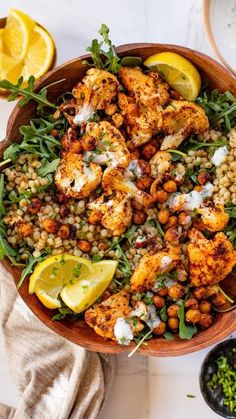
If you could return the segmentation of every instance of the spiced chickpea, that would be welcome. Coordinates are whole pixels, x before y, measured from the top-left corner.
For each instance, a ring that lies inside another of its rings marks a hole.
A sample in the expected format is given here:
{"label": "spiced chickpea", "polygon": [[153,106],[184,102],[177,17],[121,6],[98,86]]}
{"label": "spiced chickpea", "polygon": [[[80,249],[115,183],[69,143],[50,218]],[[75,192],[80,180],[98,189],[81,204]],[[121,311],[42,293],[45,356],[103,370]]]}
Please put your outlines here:
{"label": "spiced chickpea", "polygon": [[178,223],[181,225],[186,226],[190,226],[191,222],[191,217],[184,212],[181,212],[178,216]]}
{"label": "spiced chickpea", "polygon": [[19,225],[19,232],[23,237],[27,237],[31,235],[33,232],[34,228],[32,224],[25,222]]}
{"label": "spiced chickpea", "polygon": [[117,105],[115,104],[111,104],[107,106],[105,110],[105,112],[108,116],[112,116],[113,114],[117,112]]}
{"label": "spiced chickpea", "polygon": [[131,153],[130,151],[130,159],[133,160],[138,160],[140,156],[140,151],[137,149],[134,150],[133,149]]}
{"label": "spiced chickpea", "polygon": [[186,312],[185,317],[186,321],[190,323],[195,324],[199,322],[201,318],[201,314],[199,310],[197,309],[191,309]]}
{"label": "spiced chickpea", "polygon": [[166,323],[162,321],[161,321],[158,326],[153,329],[153,333],[156,335],[163,335],[165,333],[166,329]]}
{"label": "spiced chickpea", "polygon": [[206,314],[210,313],[211,309],[211,303],[209,301],[203,300],[199,303],[199,309],[201,313],[208,313]]}
{"label": "spiced chickpea", "polygon": [[112,120],[116,128],[120,128],[124,121],[123,117],[120,113],[116,113],[112,115]]}
{"label": "spiced chickpea", "polygon": [[176,317],[170,317],[167,322],[168,325],[171,330],[174,331],[178,330],[179,324],[179,319]]}
{"label": "spiced chickpea", "polygon": [[178,219],[177,216],[171,215],[173,216],[170,216],[167,225],[166,223],[166,228],[168,229],[174,227],[176,227],[178,223]]}
{"label": "spiced chickpea", "polygon": [[65,217],[70,213],[70,211],[67,205],[63,204],[60,206],[59,212],[60,216]]}
{"label": "spiced chickpea", "polygon": [[170,216],[170,212],[169,211],[165,209],[166,210],[160,210],[157,217],[159,222],[162,224],[166,224],[168,221]]}
{"label": "spiced chickpea", "polygon": [[102,214],[98,211],[95,210],[91,212],[88,218],[88,222],[91,224],[99,224],[101,222],[102,218]]}
{"label": "spiced chickpea", "polygon": [[176,284],[172,286],[168,289],[168,294],[171,299],[176,300],[180,299],[184,296],[185,292],[185,286],[184,286],[180,284]]}
{"label": "spiced chickpea", "polygon": [[68,239],[70,236],[70,228],[69,224],[64,224],[60,226],[57,233],[59,237],[61,237],[63,239]]}
{"label": "spiced chickpea", "polygon": [[59,136],[59,131],[57,129],[53,129],[51,132],[51,135],[56,138],[57,137]]}
{"label": "spiced chickpea", "polygon": [[80,141],[83,149],[85,151],[91,151],[95,149],[96,147],[96,139],[92,136],[88,135],[84,135],[81,139]]}
{"label": "spiced chickpea", "polygon": [[149,177],[145,176],[143,177],[142,177],[138,179],[137,178],[136,185],[140,190],[144,190],[149,189],[153,181],[153,179]]}
{"label": "spiced chickpea", "polygon": [[186,307],[184,308],[190,309],[188,308],[194,309],[198,309],[198,300],[195,298],[190,298],[186,300],[184,306]]}
{"label": "spiced chickpea", "polygon": [[178,317],[179,305],[177,304],[173,304],[169,306],[167,310],[167,315],[170,317]]}
{"label": "spiced chickpea", "polygon": [[41,208],[42,204],[42,203],[41,199],[40,199],[36,197],[35,197],[33,198],[32,198],[31,202],[27,208],[28,212],[31,214],[37,214]]}
{"label": "spiced chickpea", "polygon": [[66,195],[62,192],[57,192],[56,194],[56,198],[57,202],[61,204],[61,203],[65,203],[68,199]]}
{"label": "spiced chickpea", "polygon": [[153,298],[153,302],[158,309],[160,309],[164,307],[165,303],[165,299],[162,297],[158,295],[154,295]]}
{"label": "spiced chickpea", "polygon": [[168,242],[178,242],[179,237],[179,233],[177,229],[174,227],[167,229],[164,236],[165,241]]}
{"label": "spiced chickpea", "polygon": [[141,152],[144,159],[149,161],[156,153],[157,151],[157,146],[149,142],[150,143],[148,143],[142,147],[142,151]]}
{"label": "spiced chickpea", "polygon": [[225,299],[224,295],[222,295],[219,291],[218,293],[214,295],[212,299],[211,299],[213,306],[218,307],[225,304],[226,303],[226,299]]}
{"label": "spiced chickpea", "polygon": [[141,170],[143,176],[150,176],[151,172],[151,168],[148,162],[142,159],[139,159],[138,162],[138,164]]}
{"label": "spiced chickpea", "polygon": [[77,244],[79,248],[82,252],[86,253],[90,252],[92,245],[91,243],[86,240],[79,240],[77,243]]}
{"label": "spiced chickpea", "polygon": [[169,193],[176,192],[177,188],[177,185],[175,181],[171,180],[168,181],[163,184],[163,189],[167,192]]}
{"label": "spiced chickpea", "polygon": [[167,201],[168,197],[168,193],[166,191],[162,190],[157,190],[159,191],[156,191],[154,195],[155,201],[157,201],[159,203],[163,203]]}
{"label": "spiced chickpea", "polygon": [[144,224],[144,223],[146,219],[146,213],[144,211],[140,210],[135,210],[133,214],[133,223],[137,225],[140,225]]}
{"label": "spiced chickpea", "polygon": [[206,297],[207,289],[205,287],[201,286],[199,287],[194,288],[193,293],[195,297],[199,300],[200,300]]}
{"label": "spiced chickpea", "polygon": [[56,233],[58,229],[58,222],[57,224],[56,220],[49,218],[42,220],[42,225],[45,230],[49,233]]}
{"label": "spiced chickpea", "polygon": [[210,314],[206,313],[202,313],[198,325],[201,329],[206,329],[210,327],[213,323],[213,316]]}
{"label": "spiced chickpea", "polygon": [[207,182],[211,182],[212,181],[212,177],[210,173],[204,171],[200,171],[198,174],[197,179],[200,184],[201,185],[205,185]]}
{"label": "spiced chickpea", "polygon": [[207,287],[206,292],[206,298],[208,298],[212,297],[218,293],[218,287],[215,285]]}
{"label": "spiced chickpea", "polygon": [[164,297],[168,295],[168,288],[164,288],[166,287],[162,288],[161,289],[156,291],[159,296]]}

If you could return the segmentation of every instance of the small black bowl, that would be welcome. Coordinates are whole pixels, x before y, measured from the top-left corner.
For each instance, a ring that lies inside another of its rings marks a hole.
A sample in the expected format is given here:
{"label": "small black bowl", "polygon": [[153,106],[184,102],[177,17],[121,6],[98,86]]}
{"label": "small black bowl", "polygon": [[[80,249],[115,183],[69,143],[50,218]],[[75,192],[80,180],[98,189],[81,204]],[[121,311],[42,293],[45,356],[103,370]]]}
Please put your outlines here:
{"label": "small black bowl", "polygon": [[217,366],[215,362],[220,356],[225,356],[229,359],[233,359],[233,364],[236,364],[236,352],[229,358],[230,353],[232,353],[232,349],[236,347],[236,338],[232,338],[224,341],[213,348],[207,355],[203,362],[200,373],[200,388],[203,396],[206,402],[210,407],[213,410],[218,414],[226,418],[231,419],[236,418],[236,414],[229,411],[228,407],[223,405],[224,398],[221,386],[218,386],[214,389],[210,389],[207,385],[207,381],[211,380],[212,376],[217,370]]}

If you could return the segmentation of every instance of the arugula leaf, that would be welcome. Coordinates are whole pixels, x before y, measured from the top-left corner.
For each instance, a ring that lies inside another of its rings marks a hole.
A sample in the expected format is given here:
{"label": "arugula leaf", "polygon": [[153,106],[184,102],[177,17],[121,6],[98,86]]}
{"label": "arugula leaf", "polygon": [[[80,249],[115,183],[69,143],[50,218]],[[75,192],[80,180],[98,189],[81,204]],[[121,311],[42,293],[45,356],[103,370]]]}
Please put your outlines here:
{"label": "arugula leaf", "polygon": [[24,269],[22,271],[20,279],[17,285],[18,290],[22,285],[25,279],[29,274],[33,272],[33,269],[34,265],[44,260],[45,258],[48,254],[48,252],[46,252],[41,255],[41,256],[36,258],[30,254],[29,258],[28,263]]}
{"label": "arugula leaf", "polygon": [[163,322],[166,322],[168,318],[167,313],[167,309],[165,305],[160,311],[159,313],[160,317]]}
{"label": "arugula leaf", "polygon": [[222,94],[216,89],[210,92],[205,91],[197,98],[197,102],[204,108],[207,115],[209,119],[211,126],[216,126],[223,119],[222,127],[226,131],[230,131],[231,127],[235,125],[236,121],[236,98],[231,92],[227,91]]}
{"label": "arugula leaf", "polygon": [[195,139],[191,137],[183,142],[180,148],[186,152],[192,150],[196,151],[203,148],[208,148],[213,151],[218,148],[223,146],[227,145],[227,141],[223,140],[218,140],[214,142],[204,142],[198,141]]}
{"label": "arugula leaf", "polygon": [[4,257],[8,257],[12,264],[15,265],[16,265],[15,257],[17,254],[16,250],[12,248],[4,237],[4,232],[2,231],[0,235],[0,259],[1,261]]}
{"label": "arugula leaf", "polygon": [[229,214],[230,218],[230,219],[226,227],[225,227],[224,231],[228,238],[231,242],[234,248],[236,248],[236,205],[235,205],[230,202],[228,202],[225,206],[225,211]]}
{"label": "arugula leaf", "polygon": [[[91,46],[87,48],[87,51],[91,52],[92,56],[92,65],[100,69],[104,68],[113,73],[117,73],[121,67],[120,63],[120,59],[115,52],[115,48],[111,41],[109,37],[109,28],[104,24],[102,24],[99,30],[99,33],[103,39],[100,43],[97,39],[93,39]],[[108,51],[103,51],[102,47],[105,43],[108,47]],[[90,61],[84,61],[84,64],[91,65]],[[105,59],[104,61],[103,56]]]}
{"label": "arugula leaf", "polygon": [[0,179],[0,216],[2,216],[6,211],[3,200],[4,198],[5,191],[4,182],[4,174],[1,174]]}
{"label": "arugula leaf", "polygon": [[44,158],[51,160],[58,158],[58,154],[61,148],[61,143],[59,139],[55,139],[51,134],[52,129],[56,127],[61,121],[48,121],[42,118],[31,120],[29,125],[20,127],[20,132],[23,136],[22,142],[18,144],[11,144],[4,152],[4,159],[10,159],[13,161],[17,159],[20,152],[32,153],[33,154],[38,155]]}
{"label": "arugula leaf", "polygon": [[126,56],[122,58],[120,63],[122,67],[123,66],[127,66],[130,67],[139,66],[141,65],[143,61],[141,57],[130,56]]}
{"label": "arugula leaf", "polygon": [[41,166],[38,170],[37,172],[39,176],[43,177],[51,173],[55,172],[60,161],[60,158],[56,158],[58,159],[55,159],[50,162],[46,159],[45,159],[41,161],[42,165]]}
{"label": "arugula leaf", "polygon": [[192,338],[195,333],[196,335],[197,330],[196,326],[192,326],[188,325],[185,324],[185,320],[184,303],[182,300],[179,304],[178,316],[180,321],[179,324],[179,334],[180,338],[184,340],[188,340]]}
{"label": "arugula leaf", "polygon": [[53,316],[52,319],[52,320],[56,321],[60,321],[64,319],[69,316],[70,317],[72,317],[75,321],[75,319],[80,317],[81,315],[81,313],[76,313],[69,308],[67,307],[62,307],[58,309],[59,313]]}
{"label": "arugula leaf", "polygon": [[163,335],[166,340],[174,340],[174,335],[170,332],[168,331],[163,334],[165,335]]}
{"label": "arugula leaf", "polygon": [[7,100],[9,101],[13,101],[17,99],[18,95],[22,95],[24,97],[17,103],[20,108],[24,106],[32,100],[38,103],[37,111],[41,111],[44,107],[49,107],[54,109],[58,108],[56,106],[47,100],[47,89],[44,88],[37,93],[34,92],[35,82],[35,77],[31,75],[28,80],[26,87],[22,87],[23,81],[23,77],[21,76],[16,84],[14,84],[9,81],[5,79],[0,81],[0,88],[6,89],[6,90],[11,92]]}

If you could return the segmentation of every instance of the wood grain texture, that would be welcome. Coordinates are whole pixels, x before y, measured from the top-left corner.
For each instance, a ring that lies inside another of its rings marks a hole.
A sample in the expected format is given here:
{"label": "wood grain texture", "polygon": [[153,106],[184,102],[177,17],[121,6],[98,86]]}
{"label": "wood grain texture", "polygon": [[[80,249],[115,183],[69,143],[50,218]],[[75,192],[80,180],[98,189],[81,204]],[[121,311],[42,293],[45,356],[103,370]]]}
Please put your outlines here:
{"label": "wood grain texture", "polygon": [[[27,305],[38,318],[47,326],[56,333],[78,345],[88,348],[89,350],[107,353],[116,353],[130,351],[134,346],[133,342],[129,347],[122,346],[110,341],[105,341],[99,336],[81,320],[73,322],[67,320],[60,322],[51,321],[54,311],[44,308],[36,296],[28,294],[28,285],[27,280],[20,289],[19,293]],[[127,55],[140,56],[144,59],[155,53],[163,51],[171,51],[179,53],[191,60],[201,73],[202,77],[209,80],[211,88],[217,88],[222,91],[229,90],[236,95],[236,79],[232,74],[221,65],[209,57],[194,50],[174,45],[156,44],[129,44],[118,47],[117,50],[121,56]],[[167,341],[162,338],[155,338],[148,342],[148,345],[140,348],[139,352],[146,355],[159,356],[174,356],[191,353],[204,348],[217,342],[236,330],[236,310],[230,312],[217,315],[216,320],[212,327],[204,331],[198,332],[196,336],[189,341],[183,341],[177,337],[172,341]],[[53,82],[65,79],[60,83],[49,88],[49,99],[54,100],[61,94],[66,91],[71,90],[75,83],[82,78],[86,71],[86,66],[82,65],[83,58],[87,58],[87,55],[70,61],[47,73],[38,83],[36,87],[39,89]],[[7,126],[7,132],[6,139],[0,145],[0,156],[2,156],[4,149],[12,142],[20,142],[19,127],[23,124],[27,124],[31,118],[35,113],[35,105],[30,103],[20,110],[16,105],[10,117]],[[6,259],[1,262],[6,269],[12,273],[15,283],[19,282],[20,270],[11,266],[10,262]]]}

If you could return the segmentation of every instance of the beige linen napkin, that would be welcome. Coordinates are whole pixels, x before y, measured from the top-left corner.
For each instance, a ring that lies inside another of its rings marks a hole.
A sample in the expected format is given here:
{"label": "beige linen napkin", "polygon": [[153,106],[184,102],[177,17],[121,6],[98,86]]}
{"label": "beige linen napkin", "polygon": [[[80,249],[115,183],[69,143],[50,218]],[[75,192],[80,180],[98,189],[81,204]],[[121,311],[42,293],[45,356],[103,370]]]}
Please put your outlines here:
{"label": "beige linen napkin", "polygon": [[91,419],[96,418],[107,395],[114,375],[115,361],[113,357],[90,352],[69,342],[53,333],[34,316],[17,293],[10,274],[1,266],[0,271],[1,284],[0,295],[0,320],[5,339],[5,346],[12,375],[18,387],[21,397],[19,405],[16,409],[0,404],[0,419]]}

